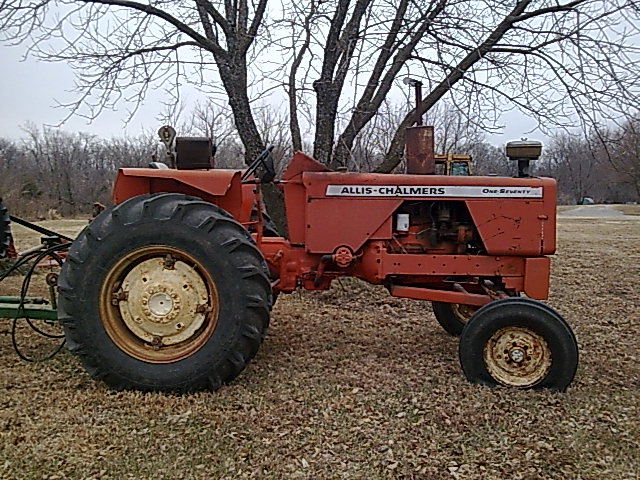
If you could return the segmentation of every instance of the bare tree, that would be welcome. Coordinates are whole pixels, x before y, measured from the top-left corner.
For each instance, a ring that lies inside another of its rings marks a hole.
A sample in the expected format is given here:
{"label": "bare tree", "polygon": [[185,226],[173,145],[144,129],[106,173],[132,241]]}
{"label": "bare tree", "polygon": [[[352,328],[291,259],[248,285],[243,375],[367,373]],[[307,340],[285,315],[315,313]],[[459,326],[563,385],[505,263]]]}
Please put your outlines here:
{"label": "bare tree", "polygon": [[[398,127],[406,115],[406,102],[391,102],[385,99],[378,112],[359,133],[354,142],[347,164],[348,170],[363,171],[373,171],[384,159],[386,150],[391,142]],[[486,142],[484,133],[472,122],[450,103],[445,101],[437,105],[429,111],[425,118],[426,123],[434,126],[434,147],[435,153],[480,154],[480,158],[485,156],[489,146]],[[403,172],[405,167],[404,161],[396,166],[395,171]],[[500,160],[504,159],[503,153]]]}
{"label": "bare tree", "polygon": [[[410,74],[423,80],[426,92],[419,109],[427,113],[444,98],[481,130],[492,126],[503,109],[518,108],[528,113],[542,125],[568,125],[577,114],[586,123],[617,116],[638,103],[638,31],[640,8],[636,0],[313,0],[304,5],[242,0],[151,0],[143,2],[132,0],[0,0],[0,38],[10,42],[28,42],[32,53],[44,59],[67,62],[78,74],[79,96],[70,111],[92,118],[122,100],[132,100],[134,107],[151,88],[170,85],[177,100],[182,82],[193,83],[209,95],[226,98],[248,161],[264,147],[252,104],[283,86],[288,96],[290,140],[296,150],[304,145],[304,121],[312,131],[314,156],[331,167],[346,165],[352,157],[360,132],[371,122],[393,91],[399,91],[398,78]],[[377,171],[392,171],[402,159],[405,128],[413,122],[413,112],[407,112],[396,128]]]}
{"label": "bare tree", "polygon": [[[385,100],[381,106],[376,116],[359,132],[349,153],[350,154],[346,164],[349,170],[354,171],[358,171],[371,172],[383,160],[386,149],[389,144],[398,125],[401,121],[406,111],[405,104],[393,103],[389,101]],[[398,170],[404,170],[404,165],[400,165]]]}
{"label": "bare tree", "polygon": [[636,202],[640,200],[640,116],[634,118],[630,118],[617,129],[594,129],[589,139],[591,148],[595,149],[604,162],[611,166],[620,178],[618,184],[625,184],[631,187],[635,195]]}
{"label": "bare tree", "polygon": [[9,142],[0,138],[0,191],[12,212],[33,217],[40,217],[51,208],[64,215],[74,215],[88,212],[94,202],[108,203],[114,174],[118,168],[148,165],[157,142],[153,137],[143,135],[139,137],[103,139],[84,133],[70,133],[57,129],[46,128],[42,129],[30,124],[24,128],[26,136],[21,142]]}
{"label": "bare tree", "polygon": [[233,124],[233,120],[227,111],[210,99],[204,102],[197,102],[193,110],[189,116],[190,122],[186,122],[185,134],[187,133],[199,135],[212,139],[216,145],[222,145],[228,140],[237,138],[237,131]]}
{"label": "bare tree", "polygon": [[517,165],[513,162],[507,159],[503,148],[492,145],[483,139],[470,144],[463,152],[472,156],[474,171],[474,175],[491,175],[512,176],[516,174],[517,169]]}
{"label": "bare tree", "polygon": [[202,86],[210,85],[212,78],[221,82],[248,158],[259,152],[263,147],[251,110],[249,98],[249,73],[247,65],[251,61],[259,29],[263,21],[267,0],[250,3],[245,0],[225,1],[223,5],[205,0],[179,1],[154,0],[149,2],[125,0],[56,0],[37,2],[26,0],[0,2],[0,30],[5,40],[16,42],[28,40],[33,54],[46,60],[66,62],[77,71],[79,96],[69,107],[73,113],[95,118],[105,109],[123,100],[132,100],[134,112],[151,87],[170,85],[169,91],[177,101],[180,96],[179,84],[184,81]]}
{"label": "bare tree", "polygon": [[[545,157],[543,165],[537,170],[553,176],[558,180],[560,190],[565,198],[560,197],[561,203],[577,203],[586,196],[593,197],[595,189],[602,181],[602,166],[594,152],[584,137],[576,134],[560,133],[553,136],[549,146],[545,150]],[[547,168],[544,172],[545,163]]]}
{"label": "bare tree", "polygon": [[[639,51],[637,22],[639,10],[637,2],[576,0],[564,2],[553,2],[521,0],[517,2],[461,2],[456,6],[467,10],[454,15],[448,15],[442,26],[434,27],[429,55],[420,55],[430,87],[420,106],[423,111],[428,111],[444,97],[449,98],[481,126],[494,121],[502,106],[517,107],[537,120],[540,126],[568,126],[575,122],[575,116],[592,125],[597,119],[619,117],[634,105],[639,93],[634,58]],[[411,124],[413,112],[409,112],[399,127],[379,171],[385,171],[397,164],[402,155],[405,128]]]}

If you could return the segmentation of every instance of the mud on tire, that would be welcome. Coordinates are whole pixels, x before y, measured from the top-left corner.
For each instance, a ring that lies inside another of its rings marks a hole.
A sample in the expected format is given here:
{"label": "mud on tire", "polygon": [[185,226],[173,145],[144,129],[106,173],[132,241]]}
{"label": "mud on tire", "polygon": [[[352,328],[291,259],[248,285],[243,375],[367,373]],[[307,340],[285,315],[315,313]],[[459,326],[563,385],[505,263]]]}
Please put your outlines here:
{"label": "mud on tire", "polygon": [[218,207],[194,197],[177,194],[158,194],[135,197],[100,214],[78,237],[71,247],[59,280],[59,300],[58,315],[64,326],[69,350],[77,356],[92,377],[104,380],[111,388],[173,391],[214,390],[237,376],[256,353],[268,326],[272,298],[265,261],[246,230]]}

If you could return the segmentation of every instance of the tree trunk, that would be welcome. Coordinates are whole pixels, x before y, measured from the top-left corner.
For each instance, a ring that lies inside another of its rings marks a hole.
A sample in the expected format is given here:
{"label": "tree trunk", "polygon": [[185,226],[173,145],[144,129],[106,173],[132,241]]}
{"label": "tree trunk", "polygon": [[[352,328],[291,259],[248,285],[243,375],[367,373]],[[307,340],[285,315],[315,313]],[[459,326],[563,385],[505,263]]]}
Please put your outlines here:
{"label": "tree trunk", "polygon": [[335,125],[339,96],[334,90],[333,85],[322,85],[319,80],[314,86],[317,93],[316,124],[316,130],[313,155],[316,160],[326,165],[330,165],[335,133]]}
{"label": "tree trunk", "polygon": [[[245,164],[249,164],[264,150],[265,146],[256,126],[247,94],[248,90],[247,86],[246,65],[243,61],[236,61],[236,68],[220,68],[220,75],[228,94],[229,102],[237,129],[245,150]],[[266,208],[270,216],[276,225],[280,234],[286,236],[288,232],[283,198],[280,191],[272,184],[262,186],[262,191]]]}
{"label": "tree trunk", "polygon": [[[235,65],[224,64],[219,72],[229,99],[229,104],[233,113],[234,122],[241,140],[245,149],[245,163],[249,164],[265,147],[261,138],[254,120],[248,96],[246,65],[242,58],[234,61]],[[221,64],[219,60],[216,61]]]}

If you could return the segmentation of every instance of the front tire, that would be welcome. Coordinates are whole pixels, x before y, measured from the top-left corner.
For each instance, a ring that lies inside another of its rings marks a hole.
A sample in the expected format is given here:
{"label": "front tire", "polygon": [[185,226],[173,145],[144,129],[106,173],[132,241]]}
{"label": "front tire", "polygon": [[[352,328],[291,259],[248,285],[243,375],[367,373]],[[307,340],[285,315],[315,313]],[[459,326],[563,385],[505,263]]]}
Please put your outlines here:
{"label": "front tire", "polygon": [[475,383],[493,387],[499,385],[523,389],[546,389],[565,391],[573,379],[578,365],[578,350],[575,336],[567,323],[555,310],[540,302],[525,298],[508,298],[492,302],[478,310],[464,328],[460,339],[459,354],[461,365],[467,379]]}
{"label": "front tire", "polygon": [[[265,212],[262,213],[263,221],[263,231],[262,233],[264,237],[280,237],[277,227],[269,215]],[[250,220],[254,222],[257,221],[257,209],[252,209]]]}
{"label": "front tire", "polygon": [[465,325],[478,309],[479,308],[470,305],[446,303],[442,302],[432,302],[432,308],[437,321],[444,330],[452,336],[460,336]]}
{"label": "front tire", "polygon": [[100,214],[74,241],[60,275],[58,315],[64,326],[69,350],[78,356],[89,373],[116,389],[128,389],[173,391],[214,390],[237,376],[256,353],[268,326],[271,292],[264,259],[246,230],[216,206],[196,198],[178,194],[160,194],[134,197]]}

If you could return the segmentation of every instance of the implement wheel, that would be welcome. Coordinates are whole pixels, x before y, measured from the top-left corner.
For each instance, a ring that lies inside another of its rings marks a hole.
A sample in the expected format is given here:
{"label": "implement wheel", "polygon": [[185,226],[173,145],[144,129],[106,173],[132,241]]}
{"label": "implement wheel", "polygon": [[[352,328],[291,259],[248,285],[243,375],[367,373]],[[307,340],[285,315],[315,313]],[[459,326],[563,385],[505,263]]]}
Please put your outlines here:
{"label": "implement wheel", "polygon": [[464,328],[460,339],[459,354],[462,368],[469,381],[493,387],[499,385],[523,389],[547,389],[564,391],[574,378],[578,363],[578,348],[573,332],[561,316],[551,308],[540,302],[524,298],[509,298],[490,303],[477,311]]}
{"label": "implement wheel", "polygon": [[453,336],[460,336],[465,325],[473,315],[477,311],[479,307],[469,305],[445,303],[441,302],[432,302],[432,306],[435,317],[438,322],[446,332]]}
{"label": "implement wheel", "polygon": [[185,391],[214,389],[236,377],[255,354],[268,327],[271,292],[265,261],[245,229],[217,207],[193,197],[176,194],[160,194],[135,197],[102,213],[83,231],[72,245],[59,280],[59,318],[63,323],[70,351],[78,356],[89,373],[115,389],[130,388],[144,390]]}
{"label": "implement wheel", "polygon": [[8,247],[10,246],[11,239],[10,216],[7,209],[2,202],[2,200],[0,197],[0,258],[4,258],[6,256]]}

